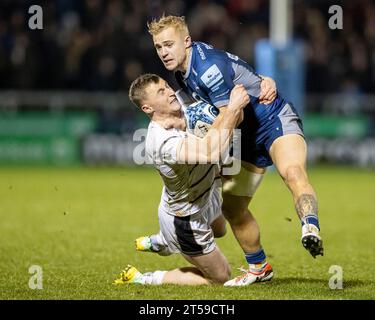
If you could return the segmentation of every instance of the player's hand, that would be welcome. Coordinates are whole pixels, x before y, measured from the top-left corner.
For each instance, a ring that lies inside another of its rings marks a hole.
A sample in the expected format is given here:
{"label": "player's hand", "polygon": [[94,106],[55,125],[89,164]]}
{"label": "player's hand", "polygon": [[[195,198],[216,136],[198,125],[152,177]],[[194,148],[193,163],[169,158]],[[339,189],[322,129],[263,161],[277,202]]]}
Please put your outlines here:
{"label": "player's hand", "polygon": [[259,98],[259,102],[262,104],[267,104],[265,105],[272,103],[275,99],[277,95],[277,90],[275,81],[272,78],[268,77],[263,77],[262,75],[262,80],[260,85],[261,89],[260,95]]}
{"label": "player's hand", "polygon": [[231,92],[228,106],[228,110],[233,110],[242,109],[247,105],[249,104],[250,100],[249,96],[244,86],[245,85],[239,84],[241,85],[235,85]]}
{"label": "player's hand", "polygon": [[163,123],[163,127],[168,130],[174,128],[175,126],[175,124],[173,120],[166,118],[168,119],[164,119]]}
{"label": "player's hand", "polygon": [[164,119],[163,123],[162,121],[162,126],[166,129],[168,130],[173,128],[181,130],[185,130],[186,128],[185,120],[181,118],[182,119],[172,119],[166,118],[168,119]]}

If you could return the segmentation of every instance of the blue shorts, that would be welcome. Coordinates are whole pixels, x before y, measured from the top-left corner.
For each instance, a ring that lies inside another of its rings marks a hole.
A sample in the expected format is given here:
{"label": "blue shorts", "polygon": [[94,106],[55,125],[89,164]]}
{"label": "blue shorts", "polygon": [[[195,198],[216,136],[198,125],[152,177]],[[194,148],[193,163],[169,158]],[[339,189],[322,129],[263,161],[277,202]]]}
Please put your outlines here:
{"label": "blue shorts", "polygon": [[[278,114],[270,116],[267,120],[262,123],[251,122],[239,127],[241,130],[241,160],[251,163],[258,167],[267,167],[273,164],[273,163],[269,154],[269,150],[272,144],[278,137],[289,134],[299,134],[304,138],[302,122],[297,112],[291,103],[286,103]],[[244,123],[246,120],[246,115],[245,117]]]}

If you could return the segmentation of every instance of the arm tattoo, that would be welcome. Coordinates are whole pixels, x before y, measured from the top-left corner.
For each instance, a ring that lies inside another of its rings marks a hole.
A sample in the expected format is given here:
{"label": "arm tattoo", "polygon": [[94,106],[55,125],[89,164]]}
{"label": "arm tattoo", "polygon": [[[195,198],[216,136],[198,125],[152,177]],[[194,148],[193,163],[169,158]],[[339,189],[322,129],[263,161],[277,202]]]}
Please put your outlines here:
{"label": "arm tattoo", "polygon": [[309,194],[302,194],[298,199],[296,203],[296,211],[300,218],[302,218],[307,215],[316,215],[317,217],[318,211],[318,206],[316,198],[313,195]]}

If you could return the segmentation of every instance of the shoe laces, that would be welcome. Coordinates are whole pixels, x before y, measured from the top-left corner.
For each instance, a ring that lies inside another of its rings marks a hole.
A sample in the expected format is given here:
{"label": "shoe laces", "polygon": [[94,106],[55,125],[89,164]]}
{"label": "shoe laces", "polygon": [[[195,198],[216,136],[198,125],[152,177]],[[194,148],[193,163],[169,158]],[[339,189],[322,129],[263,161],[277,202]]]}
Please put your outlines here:
{"label": "shoe laces", "polygon": [[236,280],[237,281],[245,277],[250,271],[250,270],[243,267],[243,266],[240,266],[240,267],[236,269],[240,271],[244,274],[242,274],[240,275],[235,278]]}
{"label": "shoe laces", "polygon": [[238,268],[236,269],[244,273],[246,273],[250,271],[249,269],[244,268],[244,266],[242,265]]}
{"label": "shoe laces", "polygon": [[267,265],[268,264],[264,265],[261,269],[262,270],[257,271],[253,270],[253,271],[249,268],[247,268],[247,269],[243,267],[243,264],[241,267],[237,268],[239,271],[243,272],[243,274],[237,277],[239,278],[243,278],[246,274],[250,273],[254,275],[258,275],[260,273],[264,271]]}

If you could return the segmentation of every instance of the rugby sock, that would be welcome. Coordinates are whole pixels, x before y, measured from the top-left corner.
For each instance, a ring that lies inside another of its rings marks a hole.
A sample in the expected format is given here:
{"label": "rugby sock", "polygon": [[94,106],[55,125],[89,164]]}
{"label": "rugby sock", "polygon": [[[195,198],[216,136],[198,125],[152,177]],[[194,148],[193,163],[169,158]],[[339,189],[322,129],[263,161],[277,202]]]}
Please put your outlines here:
{"label": "rugby sock", "polygon": [[158,285],[162,284],[163,279],[165,275],[168,272],[166,271],[155,271],[154,273],[153,271],[153,275],[152,279],[153,277],[152,284],[154,285]]}
{"label": "rugby sock", "polygon": [[159,234],[155,234],[150,236],[152,251],[157,252],[161,251],[162,247],[161,240]]}
{"label": "rugby sock", "polygon": [[255,264],[249,264],[249,271],[257,273],[260,272],[262,272],[266,265],[267,265],[267,261],[263,262],[265,263]]}
{"label": "rugby sock", "polygon": [[305,225],[313,225],[320,231],[318,216],[313,214],[311,214],[304,216],[301,220],[302,229]]}
{"label": "rugby sock", "polygon": [[161,285],[164,277],[167,272],[168,271],[156,271],[154,272],[148,272],[143,274],[143,284],[148,285]]}
{"label": "rugby sock", "polygon": [[267,263],[265,260],[266,260],[266,256],[264,251],[261,247],[261,249],[254,253],[246,253],[245,256],[247,261],[249,265],[249,270],[253,272],[258,272],[262,270]]}

